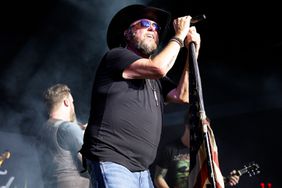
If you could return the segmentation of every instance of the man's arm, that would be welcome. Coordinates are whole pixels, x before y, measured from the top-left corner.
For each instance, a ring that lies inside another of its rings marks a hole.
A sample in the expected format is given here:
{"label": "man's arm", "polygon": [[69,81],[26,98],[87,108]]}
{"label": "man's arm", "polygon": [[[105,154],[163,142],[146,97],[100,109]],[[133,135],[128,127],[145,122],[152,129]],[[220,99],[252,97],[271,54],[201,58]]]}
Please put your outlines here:
{"label": "man's arm", "polygon": [[167,102],[180,103],[189,103],[189,46],[192,41],[195,45],[195,52],[196,57],[198,57],[200,46],[200,44],[201,40],[199,32],[198,34],[194,26],[190,28],[187,36],[185,41],[186,53],[185,63],[183,71],[180,79],[178,84],[176,88],[169,92],[166,99]]}
{"label": "man's arm", "polygon": [[189,103],[189,64],[188,59],[189,61],[188,53],[187,51],[184,68],[180,79],[178,83],[177,87],[169,92],[166,98],[166,102],[171,103]]}
{"label": "man's arm", "polygon": [[166,180],[165,182],[165,177],[167,173],[167,169],[161,168],[160,166],[156,165],[155,171],[154,182],[156,187],[159,188],[169,188],[169,185],[168,187]]}

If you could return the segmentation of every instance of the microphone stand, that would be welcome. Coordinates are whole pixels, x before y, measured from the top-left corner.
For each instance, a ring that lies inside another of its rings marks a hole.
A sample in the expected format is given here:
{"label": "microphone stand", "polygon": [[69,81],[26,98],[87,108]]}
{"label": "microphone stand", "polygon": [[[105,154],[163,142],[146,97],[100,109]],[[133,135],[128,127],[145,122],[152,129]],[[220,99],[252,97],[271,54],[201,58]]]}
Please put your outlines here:
{"label": "microphone stand", "polygon": [[[204,107],[203,96],[202,91],[201,80],[198,65],[196,54],[195,45],[192,41],[189,45],[189,65],[190,69],[189,76],[190,77],[189,81],[189,85],[192,86],[189,92],[190,100],[190,108],[189,112],[190,114],[191,132],[192,138],[199,137],[203,138],[203,140],[205,147],[207,158],[207,164],[209,175],[209,180],[211,184],[211,188],[216,188],[216,183],[214,175],[214,171],[213,164],[212,155],[210,147],[210,141],[208,131],[208,123]],[[191,153],[197,154],[197,151],[200,145],[196,143],[194,145],[192,140],[191,149]],[[196,162],[191,159],[191,165]]]}

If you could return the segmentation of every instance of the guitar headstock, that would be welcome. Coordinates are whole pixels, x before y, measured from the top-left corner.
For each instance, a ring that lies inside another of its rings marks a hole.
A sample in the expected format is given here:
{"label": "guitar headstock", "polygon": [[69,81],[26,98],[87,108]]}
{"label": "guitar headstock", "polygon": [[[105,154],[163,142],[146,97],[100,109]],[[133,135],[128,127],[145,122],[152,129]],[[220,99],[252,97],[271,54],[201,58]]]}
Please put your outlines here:
{"label": "guitar headstock", "polygon": [[260,168],[258,164],[254,162],[253,162],[249,163],[250,164],[243,166],[245,167],[239,170],[238,169],[238,173],[240,176],[246,173],[248,173],[248,174],[250,177],[256,175],[260,173]]}
{"label": "guitar headstock", "polygon": [[5,152],[1,154],[0,159],[0,167],[4,161],[9,158],[10,158],[11,154],[9,151],[5,151]]}

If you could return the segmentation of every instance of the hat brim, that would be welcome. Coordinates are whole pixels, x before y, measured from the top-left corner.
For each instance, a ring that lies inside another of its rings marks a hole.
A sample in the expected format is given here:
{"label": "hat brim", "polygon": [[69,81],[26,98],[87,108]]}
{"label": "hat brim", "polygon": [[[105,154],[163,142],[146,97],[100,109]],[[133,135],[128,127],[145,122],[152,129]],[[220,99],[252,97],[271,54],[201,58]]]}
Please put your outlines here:
{"label": "hat brim", "polygon": [[171,17],[170,13],[161,9],[153,7],[149,7],[142,5],[131,5],[122,9],[117,13],[115,15],[111,21],[108,27],[107,34],[107,42],[109,49],[111,49],[115,47],[124,46],[124,32],[130,25],[132,23],[137,20],[144,18],[151,20],[155,22],[160,25],[161,29],[162,28],[160,33],[159,34],[159,38],[161,39],[169,25]]}

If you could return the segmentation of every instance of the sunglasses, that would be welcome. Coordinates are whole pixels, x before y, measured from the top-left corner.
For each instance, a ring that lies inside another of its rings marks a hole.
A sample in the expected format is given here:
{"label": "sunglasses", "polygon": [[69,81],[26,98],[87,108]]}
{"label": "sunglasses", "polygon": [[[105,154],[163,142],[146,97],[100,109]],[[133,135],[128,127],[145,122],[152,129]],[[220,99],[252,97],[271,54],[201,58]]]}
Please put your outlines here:
{"label": "sunglasses", "polygon": [[157,23],[149,21],[150,20],[141,20],[136,23],[130,26],[130,28],[133,27],[137,26],[137,25],[142,28],[148,28],[152,26],[153,30],[159,32],[161,31],[161,28]]}

